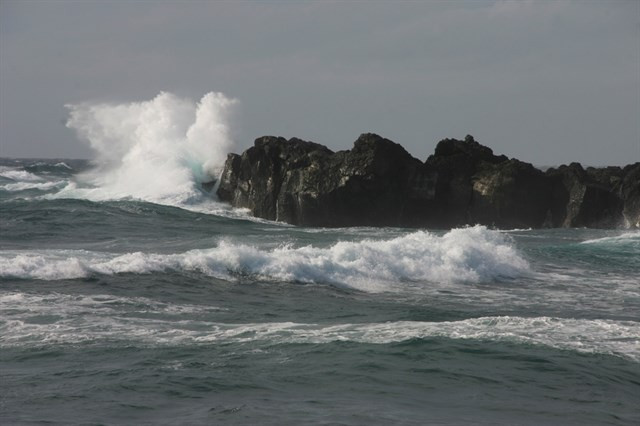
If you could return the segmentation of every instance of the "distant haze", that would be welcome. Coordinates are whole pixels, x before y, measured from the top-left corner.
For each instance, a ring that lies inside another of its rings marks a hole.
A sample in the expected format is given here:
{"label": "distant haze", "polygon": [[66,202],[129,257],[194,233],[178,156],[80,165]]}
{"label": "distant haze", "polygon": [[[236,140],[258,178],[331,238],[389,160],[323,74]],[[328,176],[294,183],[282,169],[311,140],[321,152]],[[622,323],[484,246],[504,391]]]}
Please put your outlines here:
{"label": "distant haze", "polygon": [[146,102],[164,91],[196,101],[209,91],[220,92],[240,102],[230,129],[238,151],[247,148],[256,137],[264,135],[294,136],[321,143],[333,149],[348,149],[361,132],[374,132],[402,144],[410,153],[424,161],[441,138],[472,136],[497,152],[542,166],[576,161],[592,165],[622,165],[640,160],[640,1],[465,1],[367,2],[295,1],[217,2],[193,1],[0,1],[0,156],[89,158],[95,154],[66,124],[70,115],[65,105]]}

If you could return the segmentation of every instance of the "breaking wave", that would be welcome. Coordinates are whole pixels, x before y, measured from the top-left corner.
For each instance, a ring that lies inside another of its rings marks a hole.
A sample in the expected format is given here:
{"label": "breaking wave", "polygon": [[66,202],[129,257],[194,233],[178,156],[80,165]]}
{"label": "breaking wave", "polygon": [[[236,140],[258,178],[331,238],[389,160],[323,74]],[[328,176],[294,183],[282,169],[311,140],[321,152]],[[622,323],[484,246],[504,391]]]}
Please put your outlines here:
{"label": "breaking wave", "polygon": [[45,191],[61,187],[67,184],[67,181],[57,180],[59,181],[41,182],[18,182],[0,185],[0,190],[4,190],[10,192],[17,192],[29,190],[36,190]]}
{"label": "breaking wave", "polygon": [[0,167],[0,177],[16,182],[42,182],[44,179],[37,175],[24,170],[20,170],[15,168],[9,167]]}
{"label": "breaking wave", "polygon": [[88,142],[96,154],[95,169],[78,176],[78,181],[70,184],[53,197],[60,198],[84,198],[93,201],[132,199],[179,206],[197,203],[204,200],[201,184],[215,179],[221,172],[227,153],[231,151],[233,144],[229,123],[237,101],[219,93],[208,93],[197,103],[164,91],[150,101],[115,104],[91,104],[87,103],[67,105],[70,115],[67,127],[74,129],[80,138]]}
{"label": "breaking wave", "polygon": [[582,244],[593,245],[637,245],[640,249],[640,232],[628,232],[620,235],[600,238],[587,240],[580,243]]}
{"label": "breaking wave", "polygon": [[140,274],[171,270],[178,271],[195,271],[218,278],[232,280],[240,276],[251,276],[257,279],[309,283],[327,283],[345,286],[365,291],[392,291],[390,284],[402,281],[475,282],[516,277],[529,272],[528,264],[502,233],[478,227],[455,229],[440,237],[423,230],[388,240],[365,240],[358,242],[339,242],[327,248],[282,246],[274,249],[266,249],[222,240],[215,248],[192,250],[176,254],[136,253],[116,254],[76,250],[30,251],[3,252],[0,258],[0,273],[3,277],[44,279],[48,280],[80,278],[98,274],[136,273]]}

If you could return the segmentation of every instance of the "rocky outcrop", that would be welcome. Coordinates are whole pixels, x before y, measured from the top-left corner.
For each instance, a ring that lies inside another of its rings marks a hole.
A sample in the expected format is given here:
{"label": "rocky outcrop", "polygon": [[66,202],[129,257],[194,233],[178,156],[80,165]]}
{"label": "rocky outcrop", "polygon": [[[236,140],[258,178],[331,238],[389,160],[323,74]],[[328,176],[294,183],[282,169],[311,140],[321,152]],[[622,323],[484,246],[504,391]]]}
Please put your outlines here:
{"label": "rocky outcrop", "polygon": [[481,223],[503,228],[540,227],[544,225],[548,215],[549,194],[543,189],[549,184],[545,174],[531,165],[502,155],[496,157],[490,148],[481,145],[470,134],[464,140],[446,139],[438,143],[434,154],[426,160],[427,167],[437,171],[436,202],[438,213],[437,226],[442,227],[460,226],[464,224]]}
{"label": "rocky outcrop", "polygon": [[468,136],[464,140],[446,139],[438,143],[434,153],[424,163],[413,157],[398,144],[374,134],[362,134],[351,150],[334,152],[321,145],[294,138],[289,140],[268,136],[257,139],[253,146],[240,155],[229,154],[217,192],[220,199],[238,207],[248,208],[256,217],[308,226],[395,226],[445,228],[478,223],[502,228],[541,227],[593,227],[640,226],[640,163],[622,168],[584,169],[576,163],[543,172],[528,163],[498,155]]}
{"label": "rocky outcrop", "polygon": [[560,212],[559,220],[554,225],[564,227],[593,227],[608,228],[620,226],[623,222],[622,213],[624,201],[620,196],[618,188],[621,182],[620,169],[616,168],[597,169],[591,168],[584,170],[579,163],[572,163],[568,166],[564,165],[556,169],[548,169],[547,174],[552,178],[553,182],[556,211]]}
{"label": "rocky outcrop", "polygon": [[640,228],[640,162],[627,166],[623,169],[622,178],[618,191],[617,190],[619,196],[623,201],[623,225],[628,228]]}
{"label": "rocky outcrop", "polygon": [[554,213],[551,207],[551,195],[547,189],[549,185],[549,180],[543,172],[529,164],[514,159],[510,159],[501,163],[482,165],[472,179],[473,197],[470,208],[472,223],[480,223],[489,224],[502,228],[513,228],[546,227],[553,226]]}
{"label": "rocky outcrop", "polygon": [[311,226],[420,226],[422,222],[421,214],[433,198],[433,177],[424,164],[407,153],[400,145],[373,134],[364,134],[356,141],[352,150],[334,153],[324,146],[295,139],[288,140],[274,137],[263,137],[256,140],[254,145],[241,155],[229,154],[217,193],[221,200],[228,201],[234,206],[249,208],[254,215],[267,219]]}

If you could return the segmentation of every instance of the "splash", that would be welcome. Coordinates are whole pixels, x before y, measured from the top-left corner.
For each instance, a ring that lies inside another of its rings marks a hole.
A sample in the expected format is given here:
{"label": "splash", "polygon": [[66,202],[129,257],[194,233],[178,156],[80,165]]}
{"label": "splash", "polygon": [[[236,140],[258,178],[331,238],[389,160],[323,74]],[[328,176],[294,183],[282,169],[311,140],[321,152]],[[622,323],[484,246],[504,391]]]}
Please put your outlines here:
{"label": "splash", "polygon": [[135,199],[172,205],[191,204],[202,199],[201,183],[213,180],[221,173],[227,153],[231,151],[233,146],[229,123],[237,101],[219,93],[206,93],[198,103],[163,91],[152,100],[119,104],[91,104],[87,103],[67,105],[70,115],[67,127],[75,130],[80,138],[87,141],[96,154],[96,168],[80,177],[80,184],[70,184],[59,196],[75,196],[96,201],[119,199]]}

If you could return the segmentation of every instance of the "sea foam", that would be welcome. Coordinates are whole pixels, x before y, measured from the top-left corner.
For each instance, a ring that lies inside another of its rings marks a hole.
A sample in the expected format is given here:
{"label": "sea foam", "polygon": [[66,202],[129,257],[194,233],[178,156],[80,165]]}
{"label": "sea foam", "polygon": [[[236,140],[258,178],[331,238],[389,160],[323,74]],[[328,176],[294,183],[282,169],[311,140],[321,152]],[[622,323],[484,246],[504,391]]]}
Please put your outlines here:
{"label": "sea foam", "polygon": [[581,242],[581,244],[598,245],[606,245],[625,244],[623,245],[632,244],[636,244],[640,243],[640,232],[627,232],[619,235],[600,238],[587,240]]}
{"label": "sea foam", "polygon": [[339,242],[329,247],[305,246],[301,247],[283,246],[275,248],[264,248],[223,240],[216,247],[173,254],[144,253],[140,252],[116,254],[76,250],[1,252],[0,257],[0,276],[5,277],[54,280],[79,278],[99,274],[135,273],[140,274],[172,270],[177,271],[195,271],[225,280],[233,280],[245,276],[268,281],[332,284],[369,292],[394,291],[399,282],[477,282],[522,276],[530,271],[528,263],[517,251],[506,235],[480,226],[452,230],[440,236],[422,230],[387,240],[366,239],[358,242]]}
{"label": "sea foam", "polygon": [[4,190],[10,192],[16,192],[30,190],[39,190],[44,191],[63,186],[67,184],[66,181],[58,180],[59,181],[41,182],[18,182],[0,185],[0,190]]}
{"label": "sea foam", "polygon": [[39,182],[43,181],[43,178],[24,170],[20,170],[15,168],[9,167],[0,167],[0,177],[4,178],[9,179],[15,182]]}
{"label": "sea foam", "polygon": [[[458,340],[478,340],[543,346],[584,353],[614,354],[640,363],[640,323],[635,321],[620,321],[604,319],[585,319],[550,317],[488,316],[451,321],[397,321],[370,323],[343,323],[323,324],[290,322],[228,323],[214,321],[221,308],[199,305],[164,303],[145,298],[129,298],[106,295],[69,295],[54,293],[43,295],[14,292],[0,295],[0,347],[61,344],[92,343],[99,344],[106,341],[124,340],[133,344],[154,345],[168,345],[266,342],[273,345],[284,344],[326,344],[334,342],[350,342],[374,344],[388,344],[418,339],[444,338]],[[43,316],[49,319],[47,323],[32,320]],[[150,310],[163,316],[149,317]]]}
{"label": "sea foam", "polygon": [[70,116],[66,126],[75,130],[80,138],[88,142],[96,154],[95,169],[80,176],[78,184],[74,183],[58,193],[56,197],[84,198],[96,201],[123,199],[135,199],[171,205],[187,205],[202,201],[203,197],[200,184],[215,179],[221,171],[227,154],[233,146],[229,122],[237,101],[219,93],[208,93],[197,103],[164,91],[150,101],[115,104],[102,103],[96,104],[85,103],[68,105]]}

